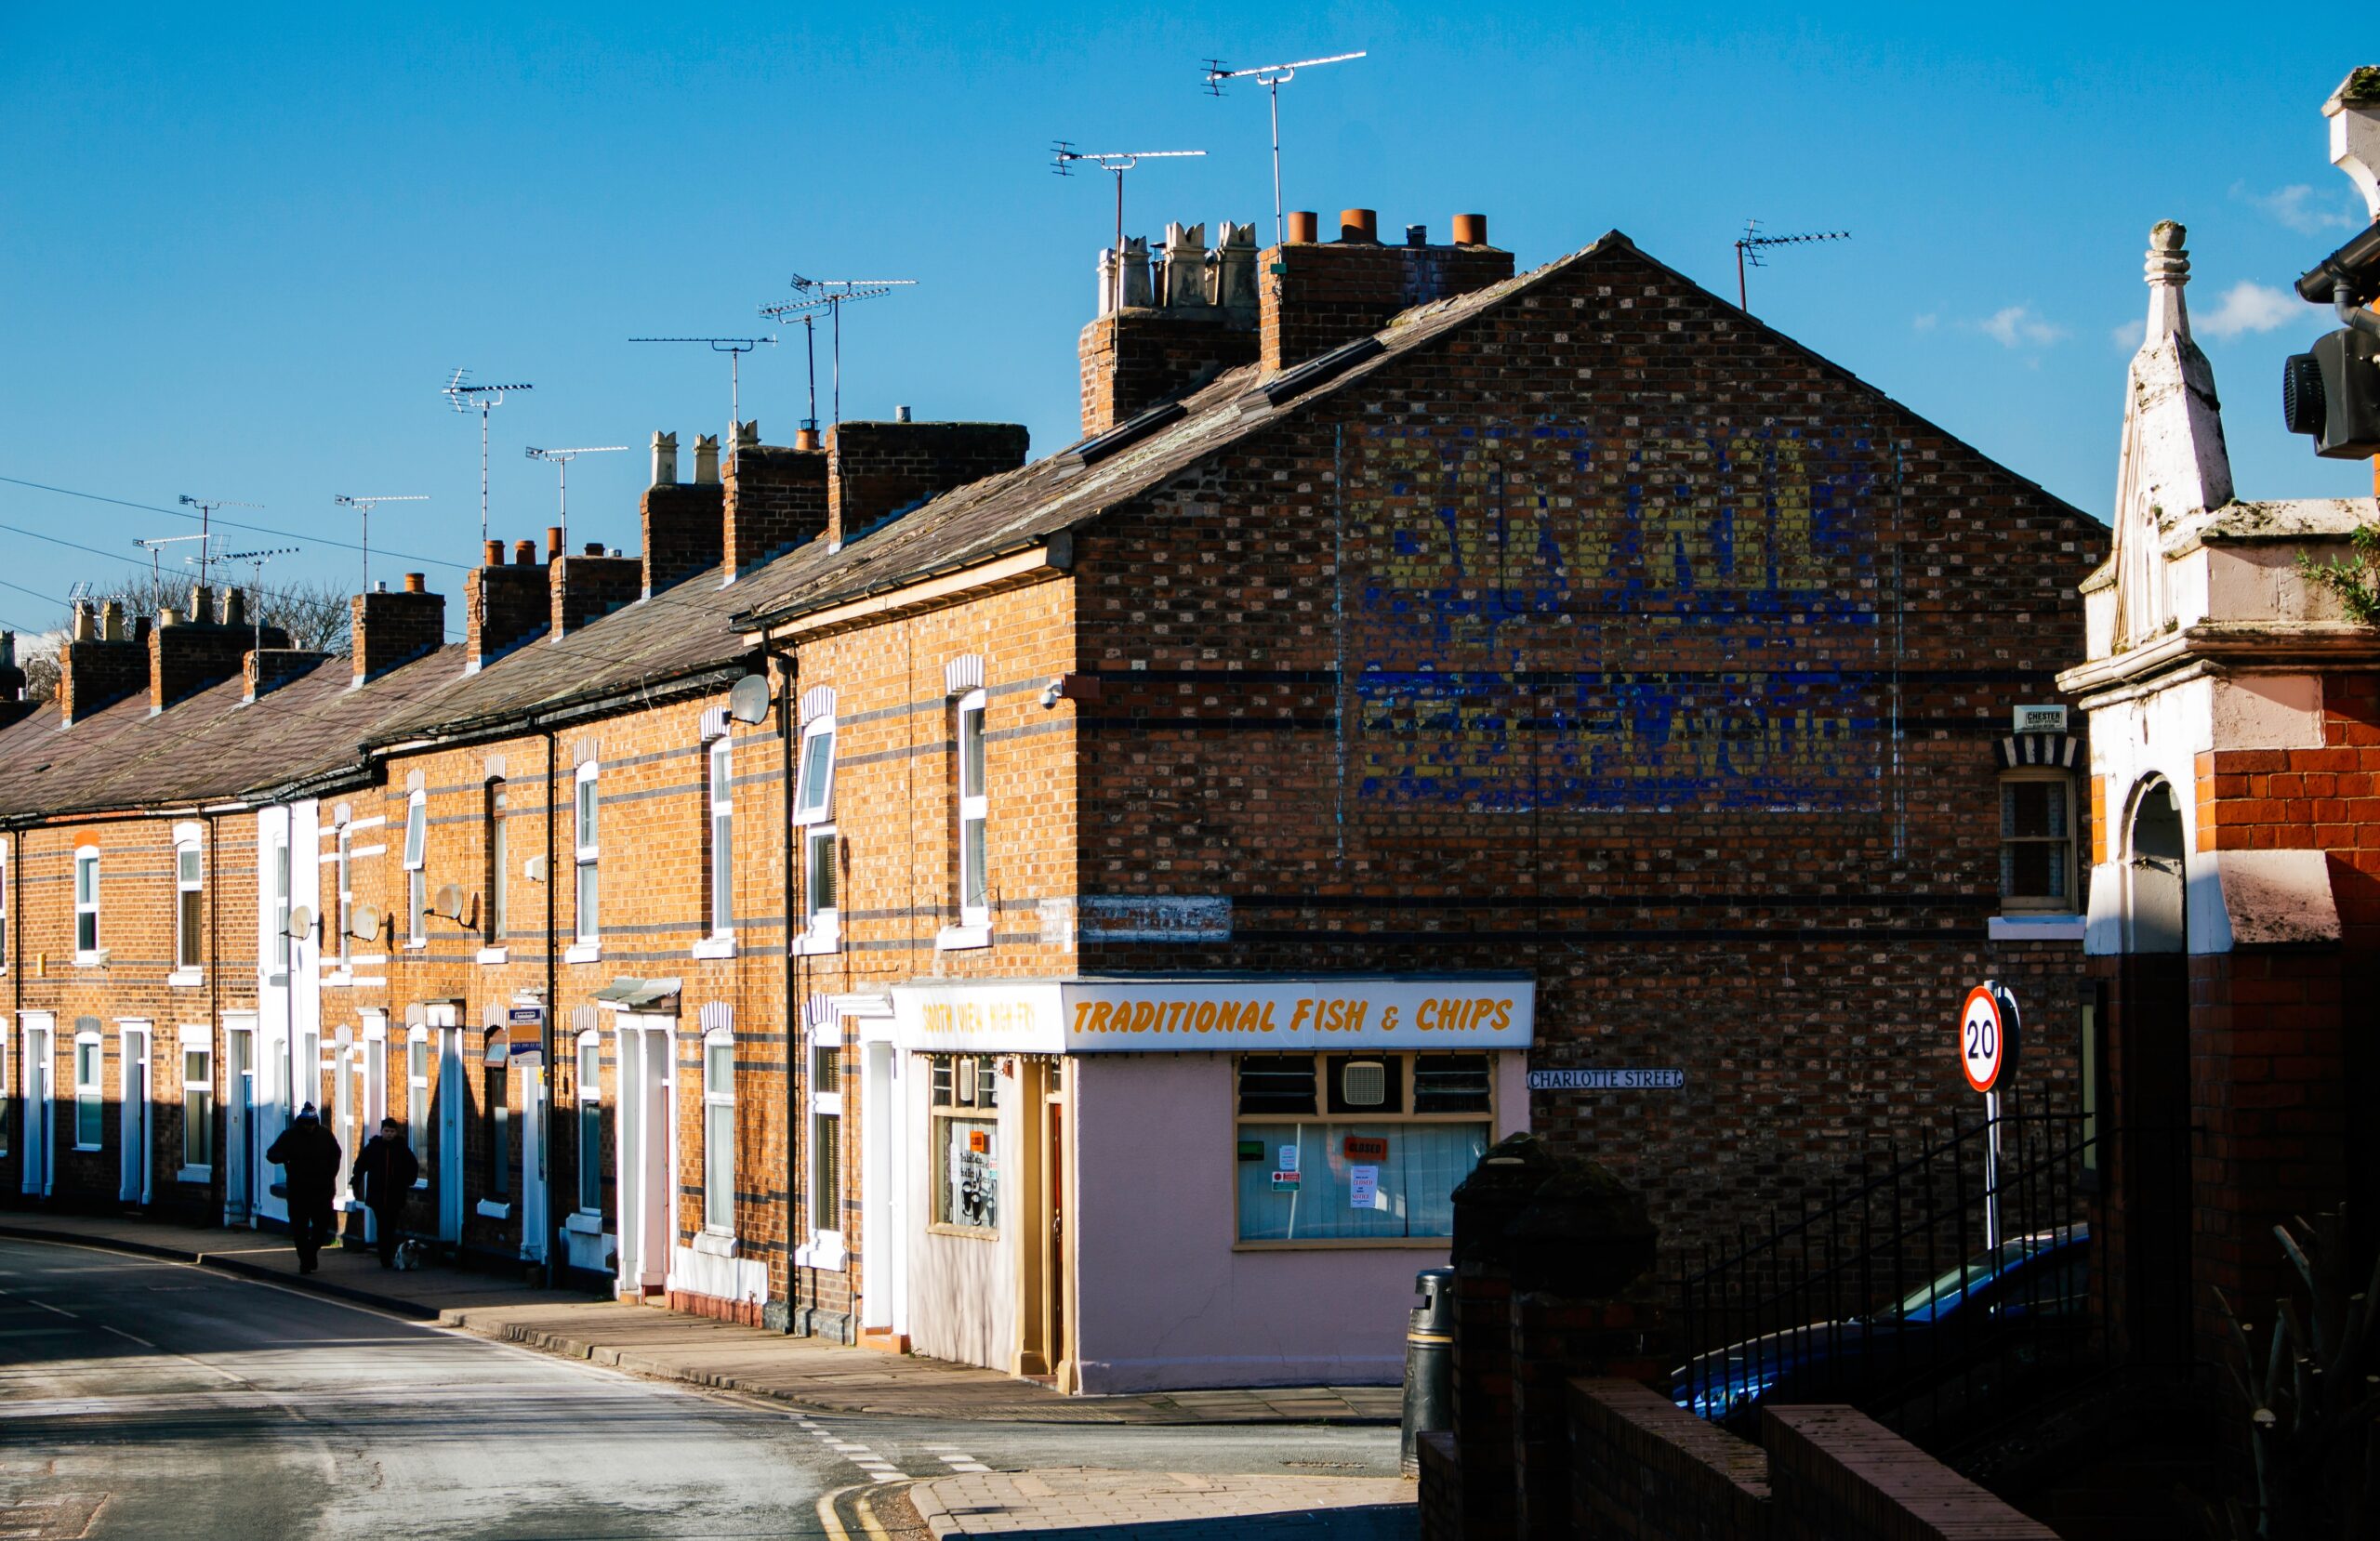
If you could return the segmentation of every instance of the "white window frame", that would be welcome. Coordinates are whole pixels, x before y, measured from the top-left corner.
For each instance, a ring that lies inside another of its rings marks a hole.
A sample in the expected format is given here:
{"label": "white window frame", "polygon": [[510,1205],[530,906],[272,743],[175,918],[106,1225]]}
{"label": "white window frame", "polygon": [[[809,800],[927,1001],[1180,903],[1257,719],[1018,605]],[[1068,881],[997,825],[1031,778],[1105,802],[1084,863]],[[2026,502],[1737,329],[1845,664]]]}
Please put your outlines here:
{"label": "white window frame", "polygon": [[[824,713],[802,725],[793,823],[803,825],[832,822],[836,767],[837,718],[832,713]],[[813,757],[824,754],[824,772],[813,790]]]}
{"label": "white window frame", "polygon": [[[104,1080],[105,1039],[103,1032],[97,1027],[76,1028],[73,1069],[73,1139],[72,1149],[77,1152],[97,1152],[104,1149],[105,1112]],[[88,1141],[84,1140],[85,1105],[87,1100],[99,1137]],[[90,1049],[91,1079],[85,1080],[86,1047]]]}
{"label": "white window frame", "polygon": [[418,1025],[409,1028],[406,1040],[407,1137],[417,1161],[416,1191],[429,1189],[430,1164],[427,1145],[436,1136],[431,1120],[431,1068],[436,1057],[429,1027]]}
{"label": "white window frame", "polygon": [[[5,976],[14,959],[11,945],[13,939],[9,929],[13,845],[7,839],[0,839],[0,976]],[[0,1102],[5,1102],[6,1094],[5,1075],[0,1075]],[[5,1117],[0,1117],[0,1141],[5,1141]],[[0,1052],[0,1070],[5,1070],[5,1054]],[[5,1154],[5,1148],[0,1148],[0,1154]]]}
{"label": "white window frame", "polygon": [[[205,862],[200,832],[195,824],[176,825],[173,850],[175,885],[174,931],[175,965],[166,981],[170,986],[186,988],[200,985],[204,981],[205,931]],[[198,895],[194,926],[184,909],[193,902],[185,896]]]}
{"label": "white window frame", "polygon": [[[735,1180],[736,1177],[734,1049],[733,1029],[722,1027],[707,1030],[702,1036],[703,1172],[703,1232],[715,1237],[733,1238],[735,1234]],[[716,1056],[723,1049],[726,1065],[725,1084],[721,1087],[714,1073]],[[721,1110],[724,1110],[726,1138],[723,1150],[718,1137]]]}
{"label": "white window frame", "polygon": [[289,930],[294,879],[292,850],[285,828],[273,841],[271,858],[272,957],[271,981],[277,983],[285,982],[291,971],[294,951]]}
{"label": "white window frame", "polygon": [[[983,1054],[932,1054],[926,1056],[927,1100],[925,1170],[928,1179],[927,1231],[933,1233],[996,1241],[1002,1235],[1002,1222],[1014,1223],[1009,1213],[1012,1195],[1008,1184],[998,1178],[1001,1127],[997,1074],[991,1078],[990,1101],[984,1101],[984,1065],[997,1057]],[[993,1226],[980,1227],[936,1217],[946,1206],[948,1126],[953,1122],[988,1124],[995,1176]],[[953,1083],[953,1100],[947,1104],[934,1102],[932,1087],[936,1060],[948,1060]]]}
{"label": "white window frame", "polygon": [[732,738],[723,734],[710,743],[707,754],[707,832],[709,876],[709,930],[712,941],[733,942],[735,931],[734,894],[734,813]]}
{"label": "white window frame", "polygon": [[403,858],[406,877],[408,920],[402,945],[410,950],[426,949],[428,942],[426,917],[428,895],[426,878],[427,815],[427,791],[417,787],[409,796],[405,820]]}
{"label": "white window frame", "polygon": [[483,965],[503,964],[509,957],[506,931],[509,917],[509,840],[507,830],[509,809],[509,783],[503,776],[489,776],[483,784],[483,810],[486,897],[482,940],[476,961]]}
{"label": "white window frame", "polygon": [[601,956],[600,799],[599,762],[591,759],[576,768],[574,784],[574,944],[565,951],[565,962],[577,963],[596,961]]}
{"label": "white window frame", "polygon": [[341,975],[350,975],[352,954],[350,934],[354,907],[352,833],[348,824],[342,823],[336,829],[334,865],[335,922],[337,930],[337,967]]}
{"label": "white window frame", "polygon": [[[576,1037],[574,1091],[576,1119],[574,1128],[577,1187],[575,1213],[599,1218],[602,1213],[602,1110],[601,1064],[602,1038],[600,1031],[589,1029]],[[595,1203],[588,1205],[590,1171],[594,1179],[591,1189]],[[591,1126],[593,1139],[588,1138]]]}
{"label": "white window frame", "polygon": [[[832,712],[821,714],[803,725],[793,821],[798,829],[804,926],[796,942],[796,952],[806,955],[831,954],[840,949],[840,917],[841,877],[838,835],[834,820],[834,787],[836,776],[837,721]],[[822,847],[834,874],[834,902],[822,905],[817,902],[816,885],[811,880],[816,853]],[[812,778],[813,766],[824,765],[813,789]]]}
{"label": "white window frame", "polygon": [[[210,1030],[204,1025],[182,1024],[178,1031],[183,1133],[178,1181],[208,1183],[213,1176],[215,1143],[214,1119],[218,1103],[215,1096],[217,1061]],[[205,1148],[209,1159],[202,1164],[190,1162],[191,1097],[196,1091],[207,1098]],[[190,1058],[194,1054],[203,1056],[206,1073],[203,1079],[193,1080],[190,1075]]]}
{"label": "white window frame", "polygon": [[959,923],[945,927],[937,934],[937,949],[946,951],[989,946],[991,930],[987,869],[987,776],[970,768],[983,760],[987,692],[978,688],[956,698],[952,721],[956,798],[953,836],[957,850]]}
{"label": "white window frame", "polygon": [[[840,1014],[830,1014],[826,1020],[813,1024],[809,1034],[809,1055],[800,1069],[807,1088],[808,1126],[802,1132],[806,1143],[800,1204],[808,1234],[808,1244],[797,1250],[796,1263],[802,1266],[841,1272],[847,1266],[848,1256],[840,1212],[847,1196],[841,1166],[846,1156],[841,1085],[841,1060],[844,1034]],[[817,1133],[822,1121],[830,1119],[836,1122],[838,1160],[829,1179],[834,1214],[822,1217],[819,1211],[820,1181]],[[837,1074],[831,1090],[820,1088],[817,1068],[822,1052],[836,1057]]]}
{"label": "white window frame", "polygon": [[100,917],[101,852],[96,845],[78,846],[73,854],[73,876],[74,905],[74,960],[76,967],[94,967],[105,963],[108,952],[101,944]]}
{"label": "white window frame", "polygon": [[[2042,922],[2081,918],[2081,861],[2079,850],[2081,822],[2077,795],[2082,782],[2069,769],[2055,765],[2014,767],[2001,770],[1995,784],[1995,811],[2001,829],[1995,847],[2004,874],[2008,849],[2014,845],[2055,846],[2063,863],[2064,895],[2053,898],[2013,896],[2005,892],[2004,876],[1998,877],[2000,915],[2031,920],[2037,929]],[[2008,787],[2019,784],[2050,784],[2062,789],[2063,836],[2020,836],[2007,834],[2005,810]]]}

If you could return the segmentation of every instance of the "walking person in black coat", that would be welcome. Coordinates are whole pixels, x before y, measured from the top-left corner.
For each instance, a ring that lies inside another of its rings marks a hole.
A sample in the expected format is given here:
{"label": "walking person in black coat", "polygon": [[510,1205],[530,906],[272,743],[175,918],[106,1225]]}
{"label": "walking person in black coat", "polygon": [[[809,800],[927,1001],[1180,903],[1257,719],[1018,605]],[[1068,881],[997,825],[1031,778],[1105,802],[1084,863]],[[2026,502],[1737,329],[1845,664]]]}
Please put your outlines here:
{"label": "walking person in black coat", "polygon": [[357,1157],[350,1180],[351,1190],[370,1207],[376,1221],[377,1250],[381,1267],[392,1268],[394,1249],[398,1244],[398,1216],[418,1176],[419,1165],[406,1139],[403,1125],[393,1118],[383,1118],[377,1135],[367,1142]]}
{"label": "walking person in black coat", "polygon": [[342,1152],[335,1137],[321,1125],[314,1104],[308,1102],[266,1152],[266,1160],[283,1166],[291,1228],[302,1274],[316,1271],[318,1251],[335,1233],[332,1205]]}

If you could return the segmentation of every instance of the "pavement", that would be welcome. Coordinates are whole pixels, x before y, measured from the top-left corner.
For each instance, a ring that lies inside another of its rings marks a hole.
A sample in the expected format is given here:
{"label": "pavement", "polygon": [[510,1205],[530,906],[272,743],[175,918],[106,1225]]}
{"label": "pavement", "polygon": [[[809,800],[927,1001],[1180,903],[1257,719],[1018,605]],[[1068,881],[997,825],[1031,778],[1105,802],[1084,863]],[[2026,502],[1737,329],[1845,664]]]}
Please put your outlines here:
{"label": "pavement", "polygon": [[1401,1391],[1395,1387],[1268,1388],[1071,1397],[999,1372],[926,1358],[838,1345],[641,1305],[534,1286],[515,1279],[446,1267],[387,1271],[367,1249],[325,1249],[318,1273],[301,1276],[286,1236],[271,1231],[177,1226],[144,1218],[0,1211],[0,1235],[68,1242],[187,1262],[311,1291],[605,1367],[778,1401],[818,1413],[990,1421],[1153,1425],[1242,1424],[1394,1425],[1400,1416]]}
{"label": "pavement", "polygon": [[1192,1536],[1229,1537],[1231,1541],[1389,1541],[1419,1534],[1414,1487],[1399,1479],[1298,1477],[1269,1474],[1226,1475],[1077,1468],[958,1474],[913,1482],[904,1494],[868,1503],[885,1531],[897,1537],[906,1530],[918,1536],[1063,1536],[1068,1541],[1161,1541]]}

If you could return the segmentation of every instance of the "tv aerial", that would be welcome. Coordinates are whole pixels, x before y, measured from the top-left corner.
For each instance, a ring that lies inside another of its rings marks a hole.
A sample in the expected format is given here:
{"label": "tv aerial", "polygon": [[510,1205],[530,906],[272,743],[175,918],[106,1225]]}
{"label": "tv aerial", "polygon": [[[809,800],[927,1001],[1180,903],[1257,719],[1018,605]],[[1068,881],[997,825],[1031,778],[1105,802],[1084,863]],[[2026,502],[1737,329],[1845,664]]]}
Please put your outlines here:
{"label": "tv aerial", "polygon": [[1198,158],[1208,154],[1204,150],[1160,151],[1114,152],[1085,152],[1075,150],[1069,141],[1058,140],[1053,142],[1055,174],[1062,177],[1072,177],[1071,165],[1075,163],[1090,163],[1112,174],[1115,181],[1116,235],[1114,248],[1120,259],[1124,240],[1124,175],[1144,160],[1170,158]]}
{"label": "tv aerial", "polygon": [[467,367],[456,369],[443,391],[456,412],[465,413],[476,410],[482,417],[482,546],[485,545],[488,524],[488,416],[493,408],[503,403],[509,393],[534,389],[528,383],[496,385],[476,384],[469,379],[470,370]]}
{"label": "tv aerial", "polygon": [[[819,312],[830,317],[832,365],[832,404],[834,422],[840,426],[840,319],[842,309],[849,304],[889,295],[900,287],[916,286],[916,280],[816,280],[796,273],[789,279],[792,289],[804,297],[780,305],[760,307],[760,315],[785,324],[799,318],[809,328]],[[811,338],[809,415],[804,426],[816,429],[815,402],[814,333]]]}
{"label": "tv aerial", "polygon": [[299,547],[284,547],[227,553],[218,560],[224,561],[245,561],[251,565],[252,576],[250,590],[254,601],[250,607],[255,631],[254,649],[261,652],[261,635],[263,612],[263,593],[261,586],[262,566],[281,555],[298,554]]}
{"label": "tv aerial", "polygon": [[336,494],[336,505],[355,507],[362,520],[363,578],[364,592],[370,591],[368,540],[368,520],[373,508],[383,503],[430,500],[430,494],[377,494],[373,495]]}
{"label": "tv aerial", "polygon": [[199,584],[205,586],[212,546],[210,527],[212,511],[221,507],[263,508],[261,504],[219,498],[205,499],[182,494],[178,499],[180,505],[198,507],[202,524],[199,551],[196,561],[199,571]]}
{"label": "tv aerial", "polygon": [[1795,233],[1787,235],[1762,234],[1758,218],[1747,218],[1744,233],[1734,242],[1739,273],[1739,309],[1749,314],[1746,278],[1746,268],[1767,266],[1762,253],[1768,248],[1844,240],[1850,237],[1848,230]]}
{"label": "tv aerial", "polygon": [[167,537],[136,538],[132,543],[135,547],[148,550],[152,554],[152,586],[162,592],[161,557],[165,547],[187,542],[210,542],[215,538],[208,534],[191,534]]}
{"label": "tv aerial", "polygon": [[1271,110],[1273,174],[1277,246],[1285,241],[1281,190],[1278,87],[1295,78],[1297,71],[1366,58],[1368,50],[1232,71],[1221,59],[1209,59],[1204,72],[1204,85],[1212,96],[1223,97],[1226,83],[1237,79],[1250,79],[1268,89]]}
{"label": "tv aerial", "polygon": [[728,354],[731,362],[731,424],[728,441],[729,452],[733,455],[735,431],[740,428],[740,357],[760,346],[775,344],[775,337],[642,336],[627,339],[633,343],[688,343],[706,344],[715,352]]}
{"label": "tv aerial", "polygon": [[586,454],[620,452],[629,447],[621,445],[550,449],[527,446],[525,453],[527,458],[557,464],[560,482],[560,522],[563,534],[563,551],[567,554],[567,467],[571,461]]}

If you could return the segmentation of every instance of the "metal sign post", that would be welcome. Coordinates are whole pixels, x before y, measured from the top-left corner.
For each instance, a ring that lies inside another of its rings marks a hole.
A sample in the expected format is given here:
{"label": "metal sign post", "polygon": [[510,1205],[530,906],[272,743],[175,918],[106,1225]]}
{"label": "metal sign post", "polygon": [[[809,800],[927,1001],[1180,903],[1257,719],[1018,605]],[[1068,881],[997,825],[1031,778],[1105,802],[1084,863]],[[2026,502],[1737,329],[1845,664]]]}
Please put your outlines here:
{"label": "metal sign post", "polygon": [[1999,1083],[2016,1060],[2020,1020],[2015,994],[1990,980],[1970,990],[1962,1008],[1958,1041],[1963,1071],[1970,1087],[1983,1096],[1986,1114],[1985,1240],[1987,1251],[1996,1253],[2001,1244],[1998,1187],[2001,1158]]}

